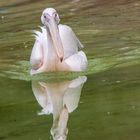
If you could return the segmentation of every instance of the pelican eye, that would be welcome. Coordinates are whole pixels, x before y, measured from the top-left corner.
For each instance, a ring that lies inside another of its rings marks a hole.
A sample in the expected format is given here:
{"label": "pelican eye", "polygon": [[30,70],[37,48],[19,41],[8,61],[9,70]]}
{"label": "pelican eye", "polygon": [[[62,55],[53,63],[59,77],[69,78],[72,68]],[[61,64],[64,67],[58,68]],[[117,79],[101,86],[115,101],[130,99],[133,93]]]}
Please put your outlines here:
{"label": "pelican eye", "polygon": [[49,17],[45,15],[43,15],[46,21],[48,22],[49,21]]}
{"label": "pelican eye", "polygon": [[59,23],[59,17],[57,13],[53,13],[55,14],[53,15],[56,22]]}
{"label": "pelican eye", "polygon": [[56,19],[57,15],[57,14],[55,13],[54,15]]}

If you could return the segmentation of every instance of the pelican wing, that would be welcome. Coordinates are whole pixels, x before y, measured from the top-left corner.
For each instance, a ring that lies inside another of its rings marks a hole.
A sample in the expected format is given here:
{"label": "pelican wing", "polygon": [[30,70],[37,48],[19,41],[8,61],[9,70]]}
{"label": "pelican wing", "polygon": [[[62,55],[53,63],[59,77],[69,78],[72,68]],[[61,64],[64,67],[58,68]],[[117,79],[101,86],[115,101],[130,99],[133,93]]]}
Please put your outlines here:
{"label": "pelican wing", "polygon": [[35,43],[32,50],[30,60],[30,62],[32,69],[36,69],[34,70],[38,69],[42,62],[43,57],[42,53],[42,49],[41,45],[39,41],[35,41]]}
{"label": "pelican wing", "polygon": [[43,33],[42,33],[38,31],[34,31],[34,33],[35,39],[36,39],[31,53],[30,62],[32,69],[35,70],[39,68],[42,62],[43,58],[43,48],[42,47],[43,43],[42,39],[43,41]]}
{"label": "pelican wing", "polygon": [[88,63],[87,58],[84,52],[83,51],[79,51],[79,52],[74,54],[68,58],[64,60],[66,61],[65,62],[71,69],[71,71],[81,71],[86,70],[87,66]]}
{"label": "pelican wing", "polygon": [[[31,74],[38,73],[38,70],[42,69],[41,65],[43,64],[44,54],[45,53],[47,57],[48,52],[48,48],[45,46],[47,46],[47,42],[46,29],[44,27],[40,27],[42,31],[43,32],[38,31],[34,31],[34,35],[36,40],[35,41],[31,54],[30,60],[31,68]],[[44,50],[45,47],[45,52]]]}
{"label": "pelican wing", "polygon": [[66,25],[61,25],[61,24],[57,27],[59,27],[59,31],[63,46],[64,50],[64,58],[66,58],[78,52],[78,48],[80,48],[80,49],[84,47],[76,36],[75,34],[70,27]]}

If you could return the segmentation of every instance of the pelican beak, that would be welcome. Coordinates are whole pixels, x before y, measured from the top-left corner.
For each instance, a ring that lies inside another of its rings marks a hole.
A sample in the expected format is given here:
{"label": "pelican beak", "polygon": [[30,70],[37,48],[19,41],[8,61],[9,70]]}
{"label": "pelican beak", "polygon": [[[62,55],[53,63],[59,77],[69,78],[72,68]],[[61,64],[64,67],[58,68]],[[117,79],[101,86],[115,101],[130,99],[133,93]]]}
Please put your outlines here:
{"label": "pelican beak", "polygon": [[54,47],[59,58],[62,63],[64,55],[64,54],[62,42],[60,37],[59,32],[58,25],[56,23],[54,18],[52,17],[51,16],[50,21],[49,28],[53,43]]}

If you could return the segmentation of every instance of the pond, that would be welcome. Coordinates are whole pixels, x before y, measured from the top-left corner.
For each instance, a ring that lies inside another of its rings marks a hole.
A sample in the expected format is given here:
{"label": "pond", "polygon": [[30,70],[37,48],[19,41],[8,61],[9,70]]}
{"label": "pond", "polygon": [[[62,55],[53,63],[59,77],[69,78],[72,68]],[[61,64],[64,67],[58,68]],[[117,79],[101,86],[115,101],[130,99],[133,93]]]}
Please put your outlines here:
{"label": "pond", "polygon": [[[72,140],[99,140],[103,139],[108,140],[139,140],[140,136],[140,63],[140,4],[139,0],[120,0],[116,1],[110,0],[102,1],[104,0],[61,0],[57,1],[53,0],[10,0],[0,1],[0,83],[0,140],[35,140],[58,139],[58,134],[63,134],[63,139]],[[38,30],[41,25],[40,18],[42,11],[47,7],[54,7],[58,12],[62,23],[70,26],[85,47],[83,50],[86,54],[88,58],[88,67],[85,72],[75,73],[54,73],[40,74],[36,76],[30,76],[29,71],[30,67],[29,62],[32,47],[34,43],[34,38],[32,35],[32,30]],[[48,92],[48,94],[43,93]]]}

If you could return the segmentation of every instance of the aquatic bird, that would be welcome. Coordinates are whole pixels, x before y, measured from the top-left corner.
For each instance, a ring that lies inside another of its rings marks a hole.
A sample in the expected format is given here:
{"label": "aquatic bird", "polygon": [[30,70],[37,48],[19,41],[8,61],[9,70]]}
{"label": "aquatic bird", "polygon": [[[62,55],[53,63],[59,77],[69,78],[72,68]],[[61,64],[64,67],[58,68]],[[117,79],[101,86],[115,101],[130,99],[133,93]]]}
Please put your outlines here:
{"label": "aquatic bird", "polygon": [[54,71],[82,71],[86,69],[87,65],[87,58],[84,52],[80,50],[79,52],[78,50],[83,48],[83,46],[70,27],[66,25],[59,24],[60,20],[59,16],[55,9],[51,8],[46,8],[43,12],[41,18],[41,22],[45,26],[41,27],[42,32],[38,31],[35,31],[35,36],[36,38],[35,43],[32,50],[30,60],[31,68],[30,75],[43,72]]}

